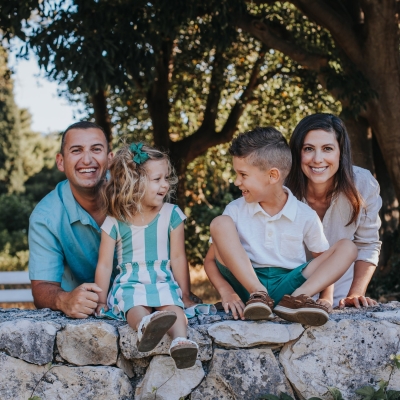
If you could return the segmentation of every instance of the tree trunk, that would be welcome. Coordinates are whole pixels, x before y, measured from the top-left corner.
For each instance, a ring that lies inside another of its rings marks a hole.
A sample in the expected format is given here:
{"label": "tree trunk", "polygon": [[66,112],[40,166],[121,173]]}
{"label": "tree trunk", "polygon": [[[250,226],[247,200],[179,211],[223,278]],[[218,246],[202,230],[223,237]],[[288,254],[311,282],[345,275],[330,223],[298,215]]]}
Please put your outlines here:
{"label": "tree trunk", "polygon": [[341,116],[345,124],[350,138],[352,151],[353,164],[360,167],[367,169],[374,175],[375,170],[372,149],[372,134],[367,120],[361,117],[357,119],[350,117],[344,118]]}
{"label": "tree trunk", "polygon": [[112,137],[111,122],[109,113],[107,107],[106,93],[104,90],[100,90],[92,96],[92,102],[94,110],[95,123],[103,128],[106,134],[108,141],[111,147]]}

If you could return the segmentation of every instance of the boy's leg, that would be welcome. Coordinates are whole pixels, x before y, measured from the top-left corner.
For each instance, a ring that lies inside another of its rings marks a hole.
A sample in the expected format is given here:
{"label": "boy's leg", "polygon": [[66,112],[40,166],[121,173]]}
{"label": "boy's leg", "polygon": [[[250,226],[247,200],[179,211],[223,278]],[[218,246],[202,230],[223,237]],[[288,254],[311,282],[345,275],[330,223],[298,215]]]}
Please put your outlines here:
{"label": "boy's leg", "polygon": [[338,280],[348,269],[357,257],[358,251],[353,242],[347,239],[342,239],[336,243],[325,252],[310,262],[306,268],[302,272],[303,276],[307,279],[301,286],[292,293],[292,296],[297,296],[304,293],[310,297],[320,292]]}
{"label": "boy's leg", "polygon": [[214,250],[216,259],[226,267],[235,277],[239,282],[250,294],[250,298],[244,310],[244,318],[253,320],[266,319],[271,315],[273,306],[273,300],[268,296],[267,289],[259,280],[250,261],[248,256],[240,242],[234,222],[229,216],[219,216],[213,220],[210,226],[211,235],[213,239]]}
{"label": "boy's leg", "polygon": [[310,262],[302,272],[303,276],[307,279],[303,284],[293,291],[292,295],[285,295],[275,308],[274,310],[277,315],[287,320],[313,326],[323,325],[329,319],[327,307],[317,303],[310,297],[320,292],[332,284],[343,275],[357,256],[358,251],[355,245],[349,240],[345,239],[339,241],[328,250]]}
{"label": "boy's leg", "polygon": [[218,261],[231,271],[236,278],[249,293],[260,291],[267,292],[266,288],[262,285],[257,276],[248,256],[240,242],[236,227],[232,219],[228,216],[224,215],[217,217],[211,222],[210,229],[214,247],[215,255]]}

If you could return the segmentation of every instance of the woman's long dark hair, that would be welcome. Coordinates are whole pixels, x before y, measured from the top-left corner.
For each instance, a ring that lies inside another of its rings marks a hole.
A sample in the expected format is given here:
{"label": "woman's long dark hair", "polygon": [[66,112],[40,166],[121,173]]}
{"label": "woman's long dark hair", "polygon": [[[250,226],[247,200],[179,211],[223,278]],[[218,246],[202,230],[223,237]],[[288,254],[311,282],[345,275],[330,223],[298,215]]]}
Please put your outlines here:
{"label": "woman's long dark hair", "polygon": [[306,197],[307,191],[307,178],[301,168],[301,153],[305,138],[308,132],[315,130],[322,130],[330,133],[334,133],[339,144],[340,153],[339,166],[338,170],[334,177],[334,184],[332,190],[329,194],[332,195],[343,193],[347,198],[353,210],[352,214],[347,226],[356,221],[363,204],[363,200],[355,185],[352,166],[351,147],[347,131],[342,120],[331,114],[319,113],[304,117],[296,127],[291,137],[289,144],[292,155],[292,167],[286,181],[286,185],[300,201]]}

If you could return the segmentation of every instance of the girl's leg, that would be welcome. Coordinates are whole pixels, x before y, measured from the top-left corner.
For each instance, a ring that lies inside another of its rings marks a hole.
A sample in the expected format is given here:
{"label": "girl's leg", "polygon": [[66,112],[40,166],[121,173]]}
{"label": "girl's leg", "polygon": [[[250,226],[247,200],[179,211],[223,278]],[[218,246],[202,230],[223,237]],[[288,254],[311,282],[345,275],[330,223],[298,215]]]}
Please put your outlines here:
{"label": "girl's leg", "polygon": [[305,283],[295,290],[292,294],[292,296],[297,296],[301,294],[312,296],[320,292],[338,280],[347,270],[357,257],[358,251],[353,242],[347,239],[342,239],[336,243],[329,249],[325,252],[309,263],[307,267],[302,272],[303,276],[307,279]]}
{"label": "girl's leg", "polygon": [[138,330],[139,323],[141,322],[142,318],[150,314],[152,310],[152,308],[151,307],[141,306],[135,306],[128,310],[126,317],[128,323],[130,327],[136,331]]}
{"label": "girl's leg", "polygon": [[[196,362],[198,350],[198,346],[195,342],[187,340],[187,319],[183,311],[180,307],[172,305],[173,306],[165,306],[156,308],[161,311],[171,311],[176,313],[177,319],[173,326],[168,331],[172,339],[170,350],[170,355],[174,360],[177,368],[181,369],[193,367]],[[175,338],[177,342],[173,342]]]}
{"label": "girl's leg", "polygon": [[176,321],[172,327],[168,330],[168,334],[171,336],[172,340],[178,337],[182,337],[186,338],[187,336],[187,319],[185,314],[182,308],[179,307],[174,305],[171,305],[167,306],[157,307],[156,310],[161,311],[171,311],[175,312],[177,317]]}
{"label": "girl's leg", "polygon": [[175,322],[177,317],[175,313],[167,310],[157,313],[151,314],[152,308],[145,306],[135,306],[128,311],[127,316],[128,324],[134,329],[138,331],[138,351],[142,352],[146,352],[150,351],[156,347],[163,337]]}
{"label": "girl's leg", "polygon": [[210,229],[211,234],[215,251],[215,255],[218,261],[228,268],[236,278],[249,293],[253,293],[259,291],[267,292],[266,288],[262,285],[257,276],[246,252],[240,242],[236,227],[232,219],[228,216],[221,215],[217,217],[211,222]]}

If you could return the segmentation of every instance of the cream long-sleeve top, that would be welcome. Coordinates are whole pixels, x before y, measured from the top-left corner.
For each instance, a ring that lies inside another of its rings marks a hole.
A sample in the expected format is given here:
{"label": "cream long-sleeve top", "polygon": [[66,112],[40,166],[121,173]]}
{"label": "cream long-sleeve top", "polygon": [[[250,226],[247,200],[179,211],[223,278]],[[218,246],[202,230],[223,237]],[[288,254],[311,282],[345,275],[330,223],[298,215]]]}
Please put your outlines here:
{"label": "cream long-sleeve top", "polygon": [[[354,178],[356,187],[363,199],[364,205],[355,222],[347,226],[352,213],[352,208],[345,195],[342,193],[337,196],[332,198],[331,204],[326,212],[322,222],[325,235],[330,245],[331,246],[341,239],[349,239],[353,241],[358,249],[358,255],[356,261],[361,260],[372,264],[377,265],[381,246],[381,242],[379,239],[379,230],[381,223],[379,215],[379,211],[382,205],[379,184],[369,171],[359,167],[353,166]],[[354,270],[354,264],[352,264],[348,271],[335,283],[334,298],[334,307],[338,305],[340,299],[346,297],[348,293],[353,280]]]}

